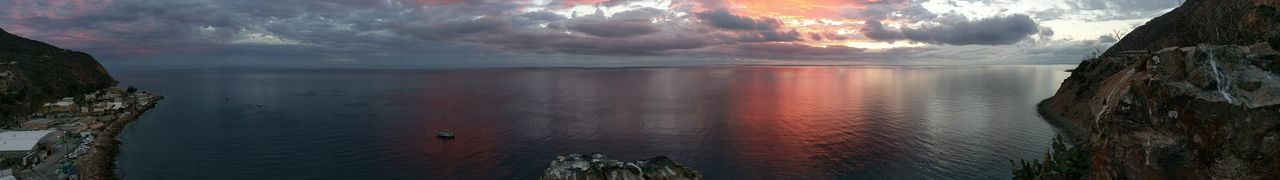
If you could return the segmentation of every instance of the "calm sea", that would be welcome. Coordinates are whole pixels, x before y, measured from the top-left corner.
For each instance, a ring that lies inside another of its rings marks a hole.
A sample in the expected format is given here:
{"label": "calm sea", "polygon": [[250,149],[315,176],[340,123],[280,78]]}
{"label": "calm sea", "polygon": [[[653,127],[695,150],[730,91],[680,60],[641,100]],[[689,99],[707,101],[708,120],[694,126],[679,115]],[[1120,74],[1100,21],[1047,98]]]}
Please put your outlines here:
{"label": "calm sea", "polygon": [[[1040,158],[1058,131],[1038,116],[1033,104],[1053,94],[1071,66],[1031,66],[861,67],[718,67],[598,69],[558,68],[433,70],[307,69],[202,70],[159,70],[111,72],[120,82],[168,97],[123,131],[119,168],[124,179],[536,179],[558,154],[601,152],[626,161],[661,155],[668,156],[701,172],[710,179],[1009,179],[1012,159]],[[434,130],[456,131],[458,138],[451,140],[436,139]]]}

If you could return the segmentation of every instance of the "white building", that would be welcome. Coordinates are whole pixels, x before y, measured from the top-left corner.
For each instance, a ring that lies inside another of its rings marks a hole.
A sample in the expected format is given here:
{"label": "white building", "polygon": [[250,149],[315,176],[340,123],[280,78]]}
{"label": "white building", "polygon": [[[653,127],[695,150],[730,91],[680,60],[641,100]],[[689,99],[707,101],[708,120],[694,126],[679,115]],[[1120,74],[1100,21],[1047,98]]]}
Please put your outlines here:
{"label": "white building", "polygon": [[49,152],[45,151],[45,145],[54,143],[61,135],[60,131],[50,130],[42,130],[40,131],[12,131],[0,132],[0,158],[4,158],[5,163],[11,163],[15,165],[32,165],[49,156]]}
{"label": "white building", "polygon": [[112,102],[110,103],[108,108],[112,110],[121,110],[127,107],[124,103],[120,102]]}

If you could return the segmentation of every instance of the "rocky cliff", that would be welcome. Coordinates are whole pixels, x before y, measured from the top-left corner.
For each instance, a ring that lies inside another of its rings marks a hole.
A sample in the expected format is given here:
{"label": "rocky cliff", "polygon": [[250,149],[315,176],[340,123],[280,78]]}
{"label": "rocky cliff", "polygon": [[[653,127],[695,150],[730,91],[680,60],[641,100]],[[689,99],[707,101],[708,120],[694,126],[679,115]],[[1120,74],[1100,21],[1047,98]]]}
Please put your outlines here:
{"label": "rocky cliff", "polygon": [[1146,179],[1181,178],[1272,179],[1280,177],[1280,116],[1280,54],[1269,42],[1275,41],[1280,19],[1274,8],[1278,1],[1246,0],[1190,1],[1166,15],[1155,19],[1131,33],[1103,56],[1082,62],[1063,83],[1057,94],[1041,103],[1040,110],[1044,116],[1083,144],[1090,155],[1081,160],[1089,165],[1087,176],[1098,179]]}
{"label": "rocky cliff", "polygon": [[63,49],[41,42],[28,39],[14,35],[0,29],[0,123],[7,125],[14,123],[15,119],[26,116],[44,103],[53,101],[58,98],[83,94],[92,91],[113,86],[117,83],[95,59],[86,53]]}
{"label": "rocky cliff", "polygon": [[560,156],[553,160],[540,179],[548,180],[559,179],[599,180],[608,179],[668,179],[673,180],[702,179],[701,174],[694,170],[684,166],[663,156],[659,156],[643,160],[631,162],[624,162],[610,159],[604,154],[595,153],[589,155],[573,154],[565,156]]}

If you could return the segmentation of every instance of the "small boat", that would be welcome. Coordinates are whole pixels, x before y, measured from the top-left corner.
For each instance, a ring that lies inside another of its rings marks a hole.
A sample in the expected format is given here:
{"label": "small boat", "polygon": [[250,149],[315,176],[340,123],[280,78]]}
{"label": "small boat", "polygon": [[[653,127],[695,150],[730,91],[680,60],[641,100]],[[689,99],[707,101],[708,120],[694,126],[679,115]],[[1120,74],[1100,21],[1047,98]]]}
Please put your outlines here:
{"label": "small boat", "polygon": [[263,107],[263,105],[259,103],[260,104],[256,104],[257,107]]}
{"label": "small boat", "polygon": [[437,131],[437,137],[442,138],[450,139],[455,137],[454,133],[450,131],[445,131],[441,130],[443,131]]}

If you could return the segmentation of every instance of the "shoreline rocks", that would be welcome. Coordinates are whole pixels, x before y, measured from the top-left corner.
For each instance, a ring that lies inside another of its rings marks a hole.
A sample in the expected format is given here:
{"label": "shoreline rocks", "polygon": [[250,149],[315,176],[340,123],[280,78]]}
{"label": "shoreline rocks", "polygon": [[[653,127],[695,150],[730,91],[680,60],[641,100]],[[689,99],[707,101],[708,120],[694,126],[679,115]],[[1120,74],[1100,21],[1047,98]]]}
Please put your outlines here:
{"label": "shoreline rocks", "polygon": [[696,171],[664,156],[659,156],[637,161],[626,162],[610,159],[607,155],[599,153],[587,154],[589,155],[574,154],[559,156],[551,162],[540,179],[546,180],[565,179],[683,179],[703,179],[702,175]]}
{"label": "shoreline rocks", "polygon": [[96,138],[92,143],[93,148],[76,160],[81,179],[96,180],[103,180],[118,179],[116,172],[115,159],[118,154],[121,141],[117,140],[117,136],[125,127],[147,111],[153,108],[165,96],[157,96],[153,98],[146,105],[120,117],[106,126],[104,130],[97,135],[102,138]]}

